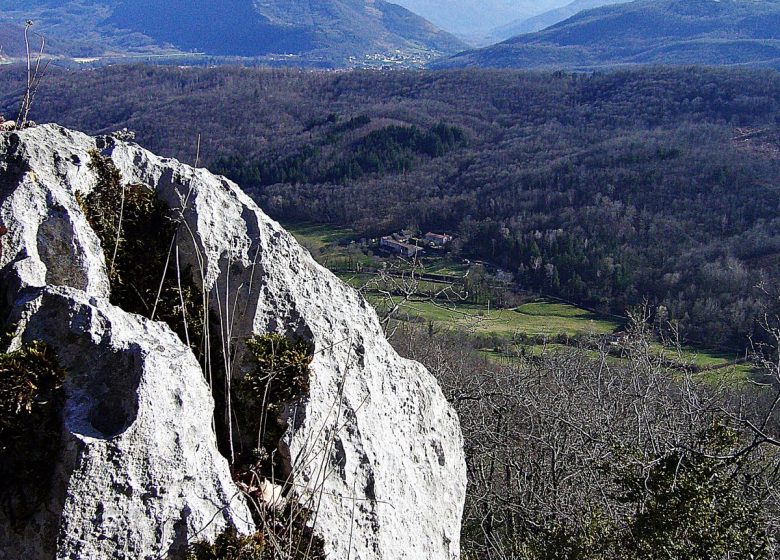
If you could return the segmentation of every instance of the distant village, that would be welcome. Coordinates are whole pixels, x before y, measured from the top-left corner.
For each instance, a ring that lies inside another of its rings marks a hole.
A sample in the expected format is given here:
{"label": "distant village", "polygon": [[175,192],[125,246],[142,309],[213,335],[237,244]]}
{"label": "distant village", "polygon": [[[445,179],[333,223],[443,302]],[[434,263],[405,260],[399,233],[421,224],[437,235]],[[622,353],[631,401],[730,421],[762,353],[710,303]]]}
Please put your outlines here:
{"label": "distant village", "polygon": [[451,235],[440,233],[429,232],[420,237],[415,237],[413,232],[403,230],[403,231],[382,237],[379,242],[379,248],[384,252],[394,254],[406,258],[418,258],[426,254],[426,250],[433,253],[441,253],[447,250],[453,239]]}

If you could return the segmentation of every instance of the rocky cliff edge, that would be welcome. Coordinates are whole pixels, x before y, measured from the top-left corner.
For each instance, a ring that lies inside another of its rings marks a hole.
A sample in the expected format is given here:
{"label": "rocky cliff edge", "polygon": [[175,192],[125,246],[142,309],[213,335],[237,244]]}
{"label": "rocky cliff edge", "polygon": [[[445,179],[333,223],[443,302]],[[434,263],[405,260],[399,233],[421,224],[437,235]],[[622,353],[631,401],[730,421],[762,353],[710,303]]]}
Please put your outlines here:
{"label": "rocky cliff edge", "polygon": [[0,558],[163,558],[180,553],[194,540],[211,539],[230,526],[245,534],[255,527],[248,502],[235,483],[214,427],[215,400],[200,358],[167,324],[131,313],[110,302],[113,248],[104,246],[85,212],[84,201],[102,180],[92,161],[97,154],[117,168],[124,184],[141,185],[164,203],[176,234],[162,241],[177,270],[190,270],[210,310],[213,344],[227,348],[223,366],[237,380],[247,372],[247,339],[271,333],[306,342],[312,349],[307,395],[285,405],[279,452],[284,456],[295,495],[317,505],[309,523],[322,538],[328,559],[459,559],[459,532],[466,485],[465,464],[459,422],[433,377],[419,364],[400,358],[385,339],[376,315],[359,294],[322,267],[232,182],[110,137],[95,138],[50,124],[20,131],[0,133],[0,224],[5,226],[0,264],[7,328],[15,327],[11,349],[39,340],[54,350],[65,375],[60,443],[50,479],[42,481],[46,497],[21,524],[0,507]]}

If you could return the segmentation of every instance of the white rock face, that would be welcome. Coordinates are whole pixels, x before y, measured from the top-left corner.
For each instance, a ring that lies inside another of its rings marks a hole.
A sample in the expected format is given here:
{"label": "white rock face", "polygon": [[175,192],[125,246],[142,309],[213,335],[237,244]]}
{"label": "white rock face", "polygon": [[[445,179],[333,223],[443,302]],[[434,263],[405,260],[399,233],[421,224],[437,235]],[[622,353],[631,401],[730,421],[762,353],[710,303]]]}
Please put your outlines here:
{"label": "white rock face", "polygon": [[108,297],[109,285],[103,253],[98,237],[90,227],[75,198],[76,185],[80,183],[82,191],[92,189],[96,177],[85,172],[89,160],[88,145],[76,146],[71,143],[71,138],[60,129],[50,129],[45,139],[39,137],[38,141],[47,143],[23,143],[21,138],[29,136],[28,132],[0,134],[0,219],[9,231],[3,238],[3,254],[0,258],[0,265],[12,267],[20,288],[65,285],[95,296]]}
{"label": "white rock face", "polygon": [[[97,179],[87,165],[89,150],[97,147],[114,161],[126,182],[139,182],[152,187],[182,221],[178,234],[181,261],[192,265],[210,294],[211,307],[222,319],[222,329],[239,348],[231,369],[239,376],[244,366],[242,342],[254,333],[272,332],[304,338],[314,344],[310,396],[287,411],[290,427],[284,439],[299,495],[319,503],[315,528],[324,538],[329,559],[457,559],[466,481],[465,464],[458,420],[431,375],[419,364],[400,358],[386,341],[375,313],[358,294],[320,266],[276,223],[268,218],[236,185],[223,178],[152,154],[135,145],[109,138],[100,140],[49,125],[0,135],[0,220],[7,228],[0,265],[16,289],[27,288],[24,338],[42,338],[67,356],[68,330],[78,333],[83,348],[63,361],[69,371],[124,371],[132,362],[133,382],[122,386],[120,392],[137,396],[138,410],[109,423],[116,436],[104,439],[76,431],[76,420],[65,428],[73,442],[88,438],[85,459],[70,477],[59,533],[58,558],[150,558],[189,532],[210,511],[205,503],[195,504],[185,481],[209,489],[207,503],[229,505],[219,520],[245,527],[245,505],[227,490],[227,464],[216,455],[214,435],[201,424],[210,422],[213,403],[201,378],[195,379],[196,359],[168,328],[136,317],[109,305],[104,251],[76,202],[75,193],[89,193]],[[80,545],[99,536],[114,543],[82,555]],[[177,490],[138,497],[134,490],[142,486]],[[97,517],[88,509],[98,503],[111,504],[110,512]],[[134,552],[121,552],[132,531]],[[71,388],[68,415],[74,410],[77,391]],[[202,438],[203,444],[197,452],[187,443]],[[187,398],[188,406],[176,405],[178,397]],[[200,418],[191,418],[187,410],[197,410]],[[176,453],[192,454],[169,462]],[[90,419],[82,410],[73,418]],[[0,547],[4,529],[0,522]]]}
{"label": "white rock face", "polygon": [[[231,523],[245,533],[254,529],[251,516],[229,473],[227,461],[218,453],[211,425],[214,404],[195,356],[167,326],[124,312],[103,299],[88,297],[86,293],[63,286],[29,290],[29,298],[18,310],[23,333],[20,342],[44,341],[56,351],[61,366],[67,371],[67,399],[63,421],[64,445],[54,485],[64,487],[35,521],[45,530],[33,526],[20,536],[1,522],[0,558],[167,558],[172,551],[180,552],[194,535],[213,537]],[[57,539],[41,540],[46,534]]]}

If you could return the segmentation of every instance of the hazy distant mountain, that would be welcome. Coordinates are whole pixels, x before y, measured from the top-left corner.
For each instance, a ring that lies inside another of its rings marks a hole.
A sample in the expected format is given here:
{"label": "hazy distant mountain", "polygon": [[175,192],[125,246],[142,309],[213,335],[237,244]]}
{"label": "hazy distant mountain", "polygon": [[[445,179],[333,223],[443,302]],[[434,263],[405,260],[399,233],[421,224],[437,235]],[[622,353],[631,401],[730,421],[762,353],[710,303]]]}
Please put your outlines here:
{"label": "hazy distant mountain", "polygon": [[0,0],[0,22],[20,22],[29,17],[37,21],[37,27],[48,36],[72,43],[71,55],[76,56],[91,56],[126,53],[183,52],[195,51],[222,57],[261,57],[293,64],[332,66],[360,65],[364,62],[420,64],[443,54],[451,54],[465,48],[465,44],[414,13],[383,0],[162,0],[26,0],[23,9],[17,0]]}
{"label": "hazy distant mountain", "polygon": [[23,36],[23,27],[21,26],[8,23],[0,23],[0,45],[3,49],[0,49],[0,56],[5,57],[16,57],[24,55],[25,51]]}
{"label": "hazy distant mountain", "polygon": [[577,14],[582,11],[608,5],[625,3],[631,0],[574,0],[574,1],[562,7],[556,8],[529,18],[517,20],[509,24],[503,25],[494,29],[491,34],[497,41],[504,40],[523,34],[531,33],[542,30]]}
{"label": "hazy distant mountain", "polygon": [[[24,39],[24,26],[11,23],[4,23],[0,22],[0,58],[17,58],[25,56],[26,50]],[[60,55],[75,47],[67,42],[53,38],[51,39],[46,39],[46,52],[55,55]],[[32,54],[38,53],[41,45],[41,38],[34,33],[30,33],[29,40]]]}
{"label": "hazy distant mountain", "polygon": [[540,32],[519,36],[490,47],[464,52],[433,65],[437,67],[480,66],[484,67],[557,68],[585,69],[620,65],[654,63],[673,64],[744,65],[780,67],[780,0],[638,0],[630,3],[603,7],[583,12]]}
{"label": "hazy distant mountain", "polygon": [[485,37],[494,29],[509,22],[527,18],[554,8],[560,7],[571,0],[391,0],[394,2],[424,17],[443,29],[463,37],[474,39]]}

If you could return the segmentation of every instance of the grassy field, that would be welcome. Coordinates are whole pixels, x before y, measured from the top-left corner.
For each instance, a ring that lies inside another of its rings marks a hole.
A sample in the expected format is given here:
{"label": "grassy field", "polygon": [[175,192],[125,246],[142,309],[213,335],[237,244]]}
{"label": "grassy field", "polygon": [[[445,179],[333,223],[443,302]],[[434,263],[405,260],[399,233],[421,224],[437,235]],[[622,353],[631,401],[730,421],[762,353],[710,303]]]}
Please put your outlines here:
{"label": "grassy field", "polygon": [[440,259],[432,259],[425,263],[425,272],[431,274],[437,274],[461,278],[467,272],[469,268],[467,264],[461,262],[457,262],[449,258],[442,258]]}
{"label": "grassy field", "polygon": [[[481,350],[481,354],[489,360],[504,363],[522,351],[528,357],[565,351],[569,347],[559,342],[560,335],[573,338],[584,335],[609,335],[620,329],[624,323],[610,316],[603,316],[569,304],[548,300],[538,300],[511,310],[492,310],[485,306],[466,305],[440,306],[427,301],[413,301],[405,304],[401,311],[420,320],[432,322],[441,328],[448,328],[476,335],[491,336],[506,344],[510,343],[508,355],[488,348]],[[755,372],[751,364],[739,363],[737,356],[691,347],[669,348],[655,342],[651,347],[651,351],[663,357],[670,367],[690,369],[703,379],[711,382],[722,381],[733,383],[744,381]],[[516,335],[550,339],[549,343],[531,343],[511,344]],[[609,361],[618,365],[622,360],[616,356],[610,356]],[[598,359],[598,352],[585,350],[586,354]]]}
{"label": "grassy field", "polygon": [[679,349],[664,347],[661,343],[655,343],[651,345],[651,350],[657,353],[662,353],[668,359],[680,362],[702,370],[721,368],[733,365],[739,360],[738,356],[713,350],[701,349],[690,347],[682,347]]}
{"label": "grassy field", "polygon": [[[507,352],[494,349],[480,349],[479,354],[491,362],[503,365],[508,365],[520,359],[520,351],[525,358],[532,358],[553,355],[557,353],[565,354],[572,349],[568,345],[554,344],[521,345],[513,347]],[[751,379],[756,377],[756,370],[752,365],[744,363],[739,365],[729,361],[719,367],[692,372],[693,377],[712,384],[722,383],[729,384],[735,384],[744,383]],[[675,362],[674,354],[665,351],[671,375],[676,375],[684,370],[680,369],[689,365],[688,361]],[[618,366],[626,364],[626,359],[613,355],[607,355],[606,360],[607,364]],[[577,349],[590,359],[598,360],[602,357],[596,350]],[[707,359],[707,355],[699,352],[698,355]],[[696,352],[691,349],[686,350],[690,352]]]}
{"label": "grassy field", "polygon": [[620,327],[620,323],[568,304],[551,302],[546,300],[526,304],[514,309],[493,309],[485,305],[461,304],[439,304],[425,300],[405,302],[400,312],[424,321],[430,321],[441,327],[458,329],[477,334],[493,334],[511,340],[515,335],[551,337],[562,335],[573,337],[584,334],[602,335],[611,333]]}
{"label": "grassy field", "polygon": [[683,367],[691,368],[704,379],[714,381],[719,380],[729,382],[742,381],[752,376],[755,368],[749,363],[744,363],[744,357],[712,350],[684,346],[678,349],[665,347],[659,343],[655,343],[651,346],[651,350],[661,355],[666,359]]}
{"label": "grassy field", "polygon": [[[560,336],[573,338],[584,335],[605,336],[620,330],[626,322],[619,318],[598,314],[570,304],[548,299],[540,299],[512,309],[496,309],[489,306],[458,302],[452,303],[435,303],[425,296],[445,288],[446,284],[420,280],[416,285],[419,298],[405,302],[400,311],[399,318],[431,323],[439,329],[449,329],[478,336],[492,338],[518,352],[517,340],[538,339],[531,343],[521,343],[526,356],[535,356],[546,353],[563,351],[568,347],[560,343]],[[364,273],[338,272],[358,266],[381,267],[381,260],[366,254],[349,242],[355,237],[351,229],[310,223],[285,223],[285,227],[321,263],[337,272],[343,281],[359,289],[375,280],[376,276]],[[673,349],[654,342],[650,350],[671,363],[694,370],[705,380],[735,382],[747,379],[754,371],[749,364],[737,363],[739,357],[710,350],[688,347]],[[467,271],[467,266],[447,258],[425,262],[425,273],[460,276]],[[378,292],[367,290],[366,298],[381,311],[387,302]],[[486,358],[495,361],[513,360],[511,356],[486,349],[480,352]],[[549,343],[539,344],[539,338],[550,339]]]}
{"label": "grassy field", "polygon": [[565,303],[548,300],[539,300],[519,306],[514,311],[523,317],[519,321],[523,326],[522,333],[532,335],[551,335],[564,334],[570,336],[575,336],[581,334],[611,334],[623,326],[623,322],[611,317],[600,315],[584,309]]}
{"label": "grassy field", "polygon": [[754,367],[748,364],[741,364],[718,369],[704,370],[693,375],[704,381],[712,383],[723,383],[731,385],[745,383],[749,380],[756,377],[757,371]]}
{"label": "grassy field", "polygon": [[[571,356],[572,347],[562,344],[552,343],[548,344],[524,345],[515,346],[508,352],[500,352],[495,349],[483,349],[478,352],[490,362],[506,365],[511,364],[523,358],[532,358],[549,357],[558,354],[567,356]],[[578,348],[577,352],[592,360],[599,360],[601,356],[598,351],[594,350]],[[621,365],[625,364],[625,360],[615,356],[607,355],[606,358],[607,363],[613,365]]]}
{"label": "grassy field", "polygon": [[287,222],[282,224],[296,239],[300,244],[306,248],[319,263],[333,270],[353,269],[360,266],[369,267],[377,265],[377,260],[370,256],[363,253],[358,247],[351,243],[354,239],[355,234],[351,229],[322,224],[314,224],[306,222]]}
{"label": "grassy field", "polygon": [[342,228],[325,224],[314,224],[306,222],[286,222],[281,225],[295,237],[297,241],[309,249],[315,249],[320,250],[324,248],[338,244],[346,240],[350,240],[354,238],[354,232],[348,228]]}

